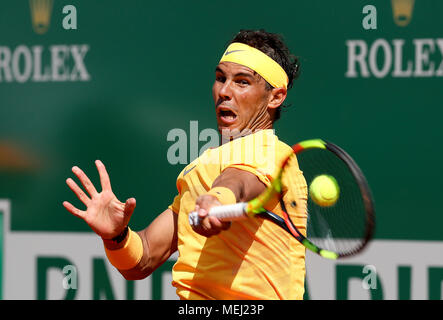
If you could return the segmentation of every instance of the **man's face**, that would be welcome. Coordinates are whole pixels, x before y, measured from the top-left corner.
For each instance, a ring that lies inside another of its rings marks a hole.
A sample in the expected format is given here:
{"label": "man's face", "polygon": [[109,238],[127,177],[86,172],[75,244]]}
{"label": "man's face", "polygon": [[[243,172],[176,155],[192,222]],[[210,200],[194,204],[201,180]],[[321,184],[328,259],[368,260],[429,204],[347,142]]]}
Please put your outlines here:
{"label": "man's face", "polygon": [[217,120],[219,131],[229,130],[241,133],[245,129],[250,129],[253,131],[256,129],[263,129],[272,127],[272,122],[267,111],[270,93],[266,88],[266,83],[264,79],[250,68],[231,62],[222,62],[216,67],[215,80],[212,91],[216,109]]}

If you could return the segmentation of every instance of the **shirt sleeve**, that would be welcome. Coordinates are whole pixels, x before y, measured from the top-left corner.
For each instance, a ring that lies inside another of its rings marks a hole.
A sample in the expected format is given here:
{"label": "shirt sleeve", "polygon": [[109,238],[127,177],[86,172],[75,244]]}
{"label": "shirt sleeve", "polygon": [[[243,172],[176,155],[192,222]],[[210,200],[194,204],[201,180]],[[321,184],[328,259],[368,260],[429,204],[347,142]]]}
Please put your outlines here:
{"label": "shirt sleeve", "polygon": [[175,196],[173,201],[171,205],[168,206],[168,208],[172,210],[174,213],[178,214],[180,210],[180,207],[181,195],[179,194]]}
{"label": "shirt sleeve", "polygon": [[243,139],[235,140],[223,147],[221,157],[222,171],[228,168],[234,168],[246,171],[255,175],[260,181],[264,183],[266,187],[270,186],[272,181],[281,165],[282,160],[293,150],[289,147],[286,147],[278,141],[278,139],[273,135],[262,134],[262,136],[248,136]]}

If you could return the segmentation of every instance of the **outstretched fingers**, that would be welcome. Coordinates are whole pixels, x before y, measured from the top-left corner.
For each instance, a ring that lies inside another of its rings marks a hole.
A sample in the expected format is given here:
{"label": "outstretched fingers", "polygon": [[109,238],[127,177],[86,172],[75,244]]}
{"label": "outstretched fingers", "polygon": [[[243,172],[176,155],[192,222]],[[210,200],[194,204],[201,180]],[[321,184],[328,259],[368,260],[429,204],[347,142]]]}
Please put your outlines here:
{"label": "outstretched fingers", "polygon": [[84,187],[91,197],[94,197],[98,193],[94,186],[90,180],[82,170],[76,166],[75,165],[72,169],[73,172],[81,182]]}
{"label": "outstretched fingers", "polygon": [[96,160],[95,163],[99,173],[102,189],[103,191],[107,190],[111,191],[112,190],[111,187],[110,179],[106,169],[104,165],[100,160]]}
{"label": "outstretched fingers", "polygon": [[131,216],[136,206],[136,202],[135,198],[131,198],[127,200],[124,207],[124,215],[128,217],[132,217]]}
{"label": "outstretched fingers", "polygon": [[87,206],[88,206],[91,200],[89,198],[77,184],[73,179],[69,178],[66,181],[66,182],[69,187],[75,194],[81,202]]}
{"label": "outstretched fingers", "polygon": [[80,217],[78,218],[84,219],[86,215],[86,212],[78,209],[75,207],[70,203],[64,200],[63,205],[66,209],[68,211],[75,216]]}

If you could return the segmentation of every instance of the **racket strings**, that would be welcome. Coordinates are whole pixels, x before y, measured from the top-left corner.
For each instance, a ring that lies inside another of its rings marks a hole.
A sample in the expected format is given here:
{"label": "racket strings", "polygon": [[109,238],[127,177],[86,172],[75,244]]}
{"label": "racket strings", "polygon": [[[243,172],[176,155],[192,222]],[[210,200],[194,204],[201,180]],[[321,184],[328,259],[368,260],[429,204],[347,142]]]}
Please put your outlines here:
{"label": "racket strings", "polygon": [[367,219],[366,210],[358,180],[349,169],[345,162],[339,158],[333,153],[326,149],[309,149],[297,155],[300,168],[303,172],[308,186],[310,185],[314,178],[320,175],[329,175],[335,178],[339,187],[339,196],[337,201],[332,205],[326,206],[316,203],[309,195],[307,205],[307,234],[306,238],[318,247],[344,255],[350,254],[361,249],[366,240],[367,228],[366,218]]}

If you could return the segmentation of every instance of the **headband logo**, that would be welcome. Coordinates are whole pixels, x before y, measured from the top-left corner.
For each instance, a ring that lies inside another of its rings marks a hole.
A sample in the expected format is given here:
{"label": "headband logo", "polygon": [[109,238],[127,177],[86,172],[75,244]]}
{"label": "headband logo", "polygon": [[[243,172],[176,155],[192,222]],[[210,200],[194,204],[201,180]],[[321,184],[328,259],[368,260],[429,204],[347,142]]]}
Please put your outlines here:
{"label": "headband logo", "polygon": [[226,51],[225,56],[235,52],[243,51],[245,50],[233,50],[229,51]]}

